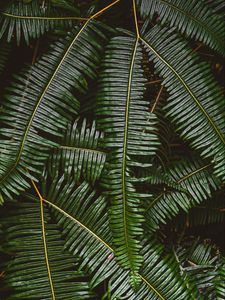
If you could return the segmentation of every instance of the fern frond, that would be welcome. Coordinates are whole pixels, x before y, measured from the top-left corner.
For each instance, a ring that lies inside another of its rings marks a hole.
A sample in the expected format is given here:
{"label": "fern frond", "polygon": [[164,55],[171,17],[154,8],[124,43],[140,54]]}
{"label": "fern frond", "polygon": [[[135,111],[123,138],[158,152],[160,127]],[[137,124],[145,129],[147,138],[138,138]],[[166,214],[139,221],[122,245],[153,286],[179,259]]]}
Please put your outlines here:
{"label": "fern frond", "polygon": [[47,299],[51,300],[58,299],[71,299],[75,297],[77,299],[93,299],[95,294],[90,288],[87,275],[79,269],[79,259],[70,254],[65,250],[64,243],[60,232],[57,226],[51,219],[47,206],[39,201],[33,201],[26,199],[26,201],[21,202],[17,205],[10,205],[5,207],[7,210],[7,218],[1,216],[2,221],[5,234],[4,250],[11,255],[10,260],[4,264],[5,271],[3,296],[7,291],[8,297],[3,299]]}
{"label": "fern frond", "polygon": [[[212,175],[208,170],[210,167],[210,165],[204,165],[201,161],[195,160],[197,161],[188,162],[182,161],[172,168],[168,170],[168,176],[174,183],[173,189],[167,188],[161,193],[154,196],[149,205],[147,205],[145,216],[147,221],[147,226],[152,230],[156,230],[162,222],[165,224],[167,220],[177,215],[181,209],[187,212],[190,208],[200,203],[204,200],[211,196],[211,190],[214,189],[214,190],[218,189],[219,183],[220,183],[215,176]],[[181,187],[178,189],[176,188],[176,184]]]}
{"label": "fern frond", "polygon": [[141,39],[149,55],[150,60],[154,63],[158,72],[164,79],[162,83],[166,88],[170,95],[167,101],[166,110],[170,118],[176,125],[183,139],[187,140],[191,146],[199,151],[203,157],[209,157],[215,165],[215,173],[217,176],[225,179],[225,170],[224,161],[225,153],[224,140],[225,124],[223,114],[223,107],[224,99],[212,75],[208,64],[199,61],[199,57],[188,48],[186,42],[184,42],[172,31],[156,26],[147,33]]}
{"label": "fern frond", "polygon": [[183,273],[187,275],[191,284],[196,285],[198,289],[199,294],[200,299],[216,299],[216,283],[220,282],[221,278],[220,277],[219,270],[223,264],[220,255],[218,248],[214,245],[206,241],[202,242],[198,239],[194,240],[190,238],[186,241],[183,241],[182,245],[179,245],[175,251],[176,251],[177,260]]}
{"label": "fern frond", "polygon": [[68,125],[65,135],[59,143],[60,145],[58,148],[54,149],[54,152],[48,164],[50,173],[52,177],[57,175],[58,170],[62,170],[66,178],[73,178],[77,184],[81,178],[93,184],[99,179],[106,160],[106,152],[102,150],[101,144],[102,146],[103,133],[97,130],[94,122],[89,126],[85,118],[82,123],[78,120],[73,123]]}
{"label": "fern frond", "polygon": [[[18,45],[23,37],[28,45],[31,38],[35,39],[38,38],[45,33],[53,29],[62,27],[67,28],[71,27],[74,21],[80,21],[86,19],[84,18],[69,16],[64,13],[62,9],[58,10],[48,5],[48,7],[43,6],[38,0],[34,0],[27,4],[20,1],[10,3],[1,13],[0,20],[0,38],[6,34],[8,42],[12,40],[15,36]],[[78,10],[76,10],[78,17],[79,15]]]}
{"label": "fern frond", "polygon": [[175,269],[174,262],[170,262],[169,260],[163,259],[162,250],[161,246],[153,243],[146,242],[143,248],[144,264],[141,270],[141,276],[144,282],[138,292],[134,296],[129,298],[129,300],[144,299],[170,300],[185,299],[195,299],[192,294],[192,290],[187,288],[185,284],[184,278],[178,275]]}
{"label": "fern frond", "polygon": [[[112,247],[112,235],[109,225],[109,219],[107,211],[107,202],[105,196],[97,194],[85,181],[77,188],[73,181],[65,181],[64,176],[59,179],[55,178],[43,200],[47,205],[51,211],[51,215],[61,229],[63,237],[66,240],[65,247],[76,256],[81,258],[80,268],[86,270],[91,276],[90,285],[92,289],[104,281],[109,280],[111,299],[115,300],[121,297],[138,300],[143,300],[145,295],[149,299],[171,299],[175,300],[178,295],[183,296],[185,300],[190,300],[190,291],[184,291],[182,279],[179,280],[173,270],[173,266],[169,267],[167,263],[162,260],[162,246],[153,244],[144,246],[143,251],[143,255],[145,259],[144,264],[140,272],[136,274],[140,281],[140,289],[137,291],[132,289],[130,285],[129,272],[124,270],[117,264],[114,256],[116,251]],[[172,281],[171,286],[164,280],[167,275]]]}
{"label": "fern frond", "polygon": [[105,146],[109,149],[110,153],[108,159],[109,166],[103,179],[102,183],[111,199],[112,203],[110,216],[116,255],[117,259],[121,266],[129,269],[133,272],[137,272],[141,265],[142,259],[139,253],[140,247],[138,238],[142,233],[141,225],[143,221],[141,202],[143,196],[138,194],[131,180],[131,167],[142,167],[149,166],[148,162],[138,160],[138,156],[146,157],[153,156],[158,145],[156,134],[154,132],[156,119],[154,114],[148,112],[149,103],[143,97],[145,80],[141,67],[142,55],[140,46],[138,40],[133,37],[127,36],[120,36],[112,39],[107,47],[104,61],[102,66],[103,70],[100,75],[97,108],[98,123],[100,127],[105,133]]}
{"label": "fern frond", "polygon": [[154,15],[157,14],[160,22],[163,24],[168,24],[172,27],[176,27],[181,33],[184,33],[192,38],[194,38],[201,41],[212,48],[225,55],[225,37],[224,30],[225,24],[223,19],[221,16],[217,15],[211,10],[210,6],[198,0],[189,1],[175,0],[138,0],[140,11],[141,17],[145,19],[147,18],[150,22]]}
{"label": "fern frond", "polygon": [[1,141],[0,152],[0,186],[3,193],[9,196],[13,193],[17,193],[25,188],[29,185],[26,178],[29,177],[27,170],[31,173],[38,172],[39,167],[41,167],[48,156],[47,151],[58,144],[52,141],[52,137],[60,136],[66,127],[68,122],[78,112],[79,104],[77,99],[73,94],[74,88],[77,93],[83,93],[87,87],[87,79],[96,77],[96,66],[99,60],[102,47],[100,44],[104,39],[104,34],[99,29],[100,24],[95,21],[89,20],[82,26],[71,32],[63,42],[62,40],[53,45],[51,52],[45,55],[33,66],[26,72],[16,78],[16,80],[8,90],[3,108],[3,112],[0,118],[7,127],[1,129],[1,134],[5,139]]}

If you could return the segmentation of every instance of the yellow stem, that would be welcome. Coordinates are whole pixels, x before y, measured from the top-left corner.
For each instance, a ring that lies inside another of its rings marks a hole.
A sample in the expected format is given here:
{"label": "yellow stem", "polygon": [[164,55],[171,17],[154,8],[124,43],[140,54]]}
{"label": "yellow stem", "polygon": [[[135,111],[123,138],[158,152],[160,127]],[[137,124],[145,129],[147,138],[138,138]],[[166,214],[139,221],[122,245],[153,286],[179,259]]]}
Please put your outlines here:
{"label": "yellow stem", "polygon": [[52,296],[52,300],[55,300],[55,295],[54,288],[52,280],[51,272],[50,267],[48,256],[48,252],[47,245],[45,229],[44,216],[43,198],[38,189],[36,185],[32,179],[31,181],[38,196],[40,200],[40,206],[41,218],[42,234],[44,249],[45,258],[48,275],[50,285]]}

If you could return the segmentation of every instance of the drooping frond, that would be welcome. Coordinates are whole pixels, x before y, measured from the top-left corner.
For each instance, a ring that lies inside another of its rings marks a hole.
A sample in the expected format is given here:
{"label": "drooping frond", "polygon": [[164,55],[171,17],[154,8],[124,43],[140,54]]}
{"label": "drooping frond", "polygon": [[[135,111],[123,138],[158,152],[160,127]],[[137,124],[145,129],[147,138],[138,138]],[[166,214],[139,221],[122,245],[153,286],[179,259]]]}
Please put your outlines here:
{"label": "drooping frond", "polygon": [[105,57],[102,66],[102,71],[100,75],[97,108],[98,123],[100,127],[105,133],[105,146],[109,149],[108,162],[109,166],[103,179],[102,183],[112,202],[110,217],[116,256],[120,265],[133,271],[137,272],[141,265],[142,259],[139,253],[140,247],[138,238],[142,233],[141,225],[143,220],[141,205],[142,197],[146,197],[146,195],[139,194],[132,182],[132,168],[149,166],[148,161],[140,161],[139,156],[146,157],[150,157],[154,154],[158,144],[157,138],[154,131],[156,119],[154,114],[148,112],[149,102],[144,99],[145,81],[141,67],[142,57],[142,51],[139,43],[136,38],[128,36],[120,36],[112,39],[107,47]]}
{"label": "drooping frond", "polygon": [[154,15],[154,14],[158,14],[158,20],[163,24],[168,24],[172,27],[176,27],[178,30],[187,35],[201,41],[222,54],[225,54],[225,37],[224,30],[225,24],[223,19],[221,16],[214,14],[210,6],[198,0],[189,1],[177,0],[138,0],[140,11],[141,16],[145,19],[147,18],[150,22]]}
{"label": "drooping frond", "polygon": [[1,115],[1,119],[7,127],[1,129],[1,135],[5,138],[1,140],[0,153],[0,186],[3,193],[9,195],[22,190],[28,186],[27,180],[25,177],[29,176],[27,170],[31,173],[38,172],[38,168],[42,166],[48,155],[47,151],[58,144],[52,141],[52,137],[60,136],[67,125],[68,121],[78,112],[79,102],[73,94],[74,88],[77,93],[83,93],[87,87],[87,79],[96,77],[95,69],[100,57],[104,35],[99,29],[99,23],[95,21],[89,20],[82,26],[70,33],[65,40],[61,40],[54,45],[51,52],[45,55],[33,66],[25,73],[17,77],[13,84],[8,90]]}
{"label": "drooping frond", "polygon": [[[191,162],[180,162],[174,167],[169,169],[167,175],[174,183],[173,187],[171,184],[166,187],[163,192],[154,195],[149,204],[146,204],[146,213],[145,215],[148,227],[152,230],[156,230],[161,223],[166,223],[168,219],[170,219],[178,214],[180,210],[188,211],[192,207],[200,203],[204,200],[211,196],[211,191],[212,189],[216,190],[219,186],[219,182],[216,177],[211,174],[209,171],[211,165],[205,164],[201,161],[196,160]],[[177,184],[181,188],[176,188]]]}
{"label": "drooping frond", "polygon": [[29,40],[38,38],[45,33],[50,30],[54,28],[60,27],[69,28],[73,23],[71,22],[85,20],[85,18],[79,18],[79,10],[74,8],[74,12],[72,13],[76,16],[68,16],[63,9],[58,9],[58,10],[48,5],[46,6],[42,4],[37,0],[32,0],[31,2],[26,4],[21,1],[13,2],[8,4],[1,13],[0,20],[0,38],[5,34],[8,42],[15,36],[18,45],[20,42],[21,38],[24,38],[27,44],[29,44]]}
{"label": "drooping frond", "polygon": [[215,174],[220,177],[225,179],[225,168],[224,163],[225,151],[224,142],[225,122],[223,114],[223,107],[224,99],[220,90],[212,75],[209,67],[206,63],[199,61],[199,57],[188,48],[186,42],[184,42],[171,30],[156,26],[144,35],[141,39],[149,55],[150,60],[154,63],[156,68],[160,75],[164,79],[162,83],[170,94],[167,101],[166,110],[168,115],[175,124],[183,139],[187,140],[193,148],[198,150],[203,157],[210,157],[215,166]]}
{"label": "drooping frond", "polygon": [[62,170],[66,178],[72,177],[77,184],[82,178],[89,182],[93,184],[99,179],[105,162],[106,157],[106,153],[101,146],[103,137],[103,133],[97,130],[94,121],[91,125],[87,124],[87,120],[85,118],[82,123],[78,120],[73,123],[68,125],[65,135],[59,143],[59,147],[55,149],[49,163],[49,170],[53,177],[59,171],[57,170]]}
{"label": "drooping frond", "polygon": [[3,245],[5,252],[11,256],[9,260],[5,262],[4,266],[5,274],[4,278],[5,288],[1,291],[1,295],[8,295],[3,299],[21,299],[38,299],[54,300],[57,299],[93,299],[94,295],[90,288],[86,274],[80,270],[78,257],[72,256],[65,248],[61,233],[56,224],[52,221],[46,204],[39,201],[32,201],[27,199],[23,202],[21,202],[17,205],[7,205],[3,213],[8,217],[1,217],[5,234],[5,242]]}

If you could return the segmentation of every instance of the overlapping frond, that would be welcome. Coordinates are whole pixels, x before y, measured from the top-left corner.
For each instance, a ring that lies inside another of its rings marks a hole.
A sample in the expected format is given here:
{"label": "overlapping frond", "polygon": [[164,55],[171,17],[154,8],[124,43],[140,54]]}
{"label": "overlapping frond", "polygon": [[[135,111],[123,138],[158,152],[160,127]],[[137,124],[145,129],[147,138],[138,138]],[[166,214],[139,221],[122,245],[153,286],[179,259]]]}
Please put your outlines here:
{"label": "overlapping frond", "polygon": [[200,160],[190,162],[186,161],[177,163],[177,166],[170,168],[167,173],[167,176],[175,185],[169,184],[165,187],[163,192],[154,195],[149,204],[146,205],[146,212],[145,214],[148,227],[152,230],[156,230],[161,223],[166,223],[170,219],[178,214],[180,210],[188,211],[191,207],[195,206],[211,196],[211,191],[217,189],[219,185],[218,179],[209,172],[210,165],[204,163]]}
{"label": "overlapping frond", "polygon": [[145,19],[147,18],[150,22],[154,15],[157,14],[158,20],[163,24],[169,24],[170,27],[176,27],[178,30],[187,35],[203,42],[219,52],[224,55],[225,53],[225,37],[224,28],[225,24],[223,19],[221,16],[214,14],[210,6],[198,0],[191,1],[173,0],[138,0],[140,11],[141,16]]}
{"label": "overlapping frond", "polygon": [[90,288],[87,275],[79,269],[79,259],[65,250],[64,243],[61,233],[56,225],[51,219],[47,206],[39,203],[39,201],[34,201],[27,199],[18,205],[10,205],[6,206],[7,212],[7,218],[1,217],[5,234],[5,243],[3,244],[4,250],[12,257],[4,265],[5,274],[4,279],[4,290],[1,291],[1,295],[5,295],[5,299],[38,299],[47,299],[51,300],[58,299],[93,299],[95,294]]}
{"label": "overlapping frond", "polygon": [[[224,298],[224,264],[220,249],[208,240],[195,239],[199,232],[202,237],[217,239],[214,232],[201,233],[204,225],[211,229],[215,227],[220,233],[225,214],[223,184],[225,177],[225,158],[224,135],[225,130],[223,89],[215,82],[214,75],[223,84],[219,77],[224,67],[221,56],[217,55],[204,44],[224,54],[223,5],[221,0],[210,1],[152,0],[133,0],[128,4],[121,0],[108,1],[104,8],[101,1],[47,0],[13,0],[0,3],[0,37],[3,43],[8,39],[13,51],[19,53],[7,62],[8,46],[0,47],[0,73],[5,66],[3,83],[13,82],[4,90],[5,96],[1,97],[0,118],[0,206],[7,199],[0,212],[0,298],[7,300],[19,299],[54,300],[74,299],[131,300],[211,300]],[[20,74],[11,79],[11,74],[23,66],[24,61],[28,61],[33,53],[31,68],[20,70]],[[101,23],[94,20],[112,7],[114,12]],[[76,24],[70,33],[66,34],[64,27]],[[15,68],[14,63],[22,53],[21,62]],[[54,40],[50,50],[45,51],[50,40]],[[101,7],[97,13],[90,15],[96,7]],[[194,39],[200,41],[193,51]],[[40,40],[40,35],[49,33]],[[218,244],[223,244],[218,236]]]}
{"label": "overlapping frond", "polygon": [[38,171],[38,167],[40,167],[48,156],[46,152],[58,143],[52,141],[52,137],[60,136],[66,128],[68,122],[73,116],[77,114],[79,107],[79,102],[73,92],[75,88],[76,93],[82,93],[86,90],[88,78],[96,78],[95,68],[98,62],[102,47],[103,32],[99,30],[99,24],[95,21],[89,20],[82,26],[76,29],[69,34],[65,40],[57,42],[52,48],[51,52],[45,55],[33,66],[26,72],[16,77],[16,79],[8,90],[0,119],[7,127],[1,129],[1,135],[2,137],[0,149],[0,184],[2,192],[10,196],[11,193],[16,193],[28,186],[26,177],[28,176],[27,169],[31,174]]}
{"label": "overlapping frond", "polygon": [[174,262],[164,259],[163,260],[162,249],[160,245],[155,244],[155,242],[151,243],[147,242],[143,246],[142,253],[143,251],[144,262],[143,266],[141,270],[141,275],[143,282],[142,286],[136,294],[128,298],[134,300],[138,299],[161,300],[194,299],[192,292],[192,289],[187,289],[184,278],[178,275],[176,271]]}
{"label": "overlapping frond", "polygon": [[170,94],[167,100],[166,110],[168,115],[175,124],[183,139],[187,140],[193,148],[198,150],[203,157],[210,157],[215,166],[215,174],[221,178],[225,178],[225,168],[224,164],[225,152],[224,142],[225,122],[223,112],[223,108],[224,98],[219,88],[212,75],[208,64],[200,61],[198,56],[189,49],[186,42],[182,41],[172,30],[156,26],[144,35],[141,39],[149,55],[150,60],[154,63],[157,70],[164,79],[162,83]]}
{"label": "overlapping frond", "polygon": [[[109,280],[109,290],[112,295],[111,299],[117,299],[122,296],[126,296],[134,293],[129,282],[128,272],[123,270],[117,263],[114,256],[114,250],[112,247],[112,233],[110,229],[108,213],[107,208],[108,204],[105,196],[98,193],[85,181],[78,186],[76,186],[73,180],[66,181],[64,176],[58,179],[56,176],[45,196],[44,202],[48,204],[54,219],[62,230],[62,234],[66,241],[65,246],[72,253],[80,257],[82,262],[80,268],[85,269],[90,275],[90,286],[94,288],[103,282]],[[121,277],[124,280],[121,282]]]}
{"label": "overlapping frond", "polygon": [[91,283],[93,287],[114,273],[117,268],[113,258],[112,239],[112,235],[110,231],[107,209],[107,202],[104,196],[100,194],[100,195],[86,182],[81,183],[77,188],[73,181],[74,180],[65,181],[64,176],[59,179],[55,178],[45,198],[45,201],[49,206],[56,221],[62,229],[62,233],[66,240],[66,247],[75,254],[82,256],[83,260],[82,266],[89,269],[88,270],[95,275]]}
{"label": "overlapping frond", "polygon": [[224,267],[219,251],[216,246],[206,241],[202,242],[198,239],[194,240],[190,238],[176,248],[174,248],[174,252],[176,259],[183,274],[185,274],[188,276],[190,284],[197,286],[198,292],[198,297],[201,299],[219,299],[216,295],[216,289],[217,283],[221,282],[220,274],[220,270]]}
{"label": "overlapping frond", "polygon": [[66,14],[64,10],[58,10],[46,3],[41,4],[39,0],[33,0],[29,3],[23,3],[23,1],[18,1],[9,3],[4,9],[1,13],[0,20],[0,39],[4,34],[9,42],[15,37],[17,41],[17,44],[20,44],[21,38],[25,39],[26,43],[29,44],[30,39],[38,38],[45,33],[54,28],[61,28],[59,27],[67,28],[71,27],[74,21],[80,21],[83,19],[79,17],[79,10],[74,8],[73,15],[69,16]]}
{"label": "overlapping frond", "polygon": [[68,125],[65,135],[59,143],[61,145],[55,149],[49,163],[49,170],[53,177],[60,169],[64,173],[66,178],[72,177],[77,184],[82,178],[93,184],[99,179],[106,160],[106,152],[102,149],[103,143],[103,133],[97,130],[95,123],[89,124],[85,118],[82,123],[78,119],[74,123]]}
{"label": "overlapping frond", "polygon": [[148,160],[143,161],[143,157],[150,157],[154,154],[158,144],[157,137],[154,131],[156,119],[155,115],[148,112],[149,102],[144,99],[145,81],[141,67],[142,57],[142,53],[139,42],[135,37],[125,36],[120,36],[112,39],[107,47],[105,57],[102,66],[102,70],[99,81],[99,87],[97,107],[98,123],[100,127],[105,133],[105,145],[110,151],[108,162],[109,166],[103,180],[103,184],[112,202],[110,217],[116,256],[118,261],[123,267],[128,268],[135,272],[140,268],[142,259],[139,254],[140,246],[138,238],[142,233],[141,225],[143,220],[141,205],[142,197],[146,197],[146,195],[139,194],[131,181],[132,167],[142,167],[149,166]]}
{"label": "overlapping frond", "polygon": [[161,244],[156,243],[152,236],[151,242],[145,240],[142,246],[143,246],[142,253],[144,258],[144,262],[139,274],[138,275],[142,281],[139,289],[135,291],[130,289],[128,290],[126,294],[117,294],[117,289],[121,289],[121,285],[125,287],[125,276],[121,276],[120,280],[114,282],[108,281],[111,288],[110,299],[118,299],[119,295],[122,299],[141,300],[145,299],[152,300],[173,300],[182,299],[186,300],[195,299],[196,291],[192,285],[186,286],[188,285],[187,280],[184,276],[180,276],[178,272],[177,273],[176,263],[170,259],[165,258],[163,252],[163,248]]}
{"label": "overlapping frond", "polygon": [[[162,260],[162,247],[154,242],[149,245],[144,245],[142,252],[145,259],[141,272],[136,274],[139,278],[141,283],[138,292],[132,289],[127,271],[123,270],[116,262],[112,246],[112,239],[107,212],[107,202],[105,197],[94,191],[88,183],[84,182],[79,186],[75,185],[73,181],[65,181],[64,176],[59,179],[55,178],[44,198],[39,199],[29,194],[25,195],[25,201],[10,206],[9,214],[3,218],[3,226],[7,234],[4,248],[6,252],[15,254],[10,261],[5,263],[4,268],[8,273],[4,280],[10,293],[10,299],[39,299],[44,297],[48,299],[70,299],[75,296],[79,299],[89,299],[95,298],[91,290],[103,282],[108,282],[108,292],[110,299],[115,300],[121,297],[129,299],[141,300],[146,297],[150,300],[161,299],[175,299],[180,295],[185,300],[191,299],[189,290],[185,291],[183,279],[179,279],[173,270],[173,266]],[[5,209],[1,213],[5,215]],[[86,282],[89,277],[89,284]],[[169,278],[167,282],[164,278]]]}
{"label": "overlapping frond", "polygon": [[[109,225],[109,219],[107,211],[107,202],[105,196],[99,195],[92,189],[88,183],[84,182],[77,188],[73,181],[65,181],[64,176],[59,179],[55,178],[44,200],[50,209],[54,219],[62,230],[63,237],[66,241],[65,246],[71,252],[78,256],[83,260],[79,268],[87,270],[92,277],[90,284],[92,289],[105,280],[109,279],[109,287],[110,299],[114,300],[123,297],[130,299],[141,300],[148,296],[148,300],[157,299],[174,299],[179,295],[183,295],[183,299],[190,300],[190,291],[184,290],[183,278],[178,279],[173,271],[173,267],[168,265],[162,258],[162,247],[154,242],[153,244],[144,246],[142,252],[145,259],[141,272],[136,274],[141,283],[139,291],[134,291],[130,285],[130,280],[128,276],[128,272],[120,268],[116,261],[114,256],[115,252],[112,245],[112,235]],[[171,285],[164,281],[167,276],[172,280]],[[164,272],[165,277],[161,278]]]}

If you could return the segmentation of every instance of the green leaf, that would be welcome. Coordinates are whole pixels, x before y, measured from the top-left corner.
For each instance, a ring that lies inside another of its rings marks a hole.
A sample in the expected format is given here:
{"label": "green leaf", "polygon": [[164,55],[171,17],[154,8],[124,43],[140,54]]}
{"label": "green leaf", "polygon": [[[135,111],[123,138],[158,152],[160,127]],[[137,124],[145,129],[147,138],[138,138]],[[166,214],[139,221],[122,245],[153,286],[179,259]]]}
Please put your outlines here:
{"label": "green leaf", "polygon": [[176,257],[177,262],[184,275],[188,276],[190,284],[197,287],[200,299],[218,299],[216,296],[216,286],[221,280],[220,275],[220,271],[223,265],[223,261],[220,256],[219,249],[208,241],[202,241],[188,237],[182,243],[182,244],[177,246],[176,249],[174,247],[174,253]]}

